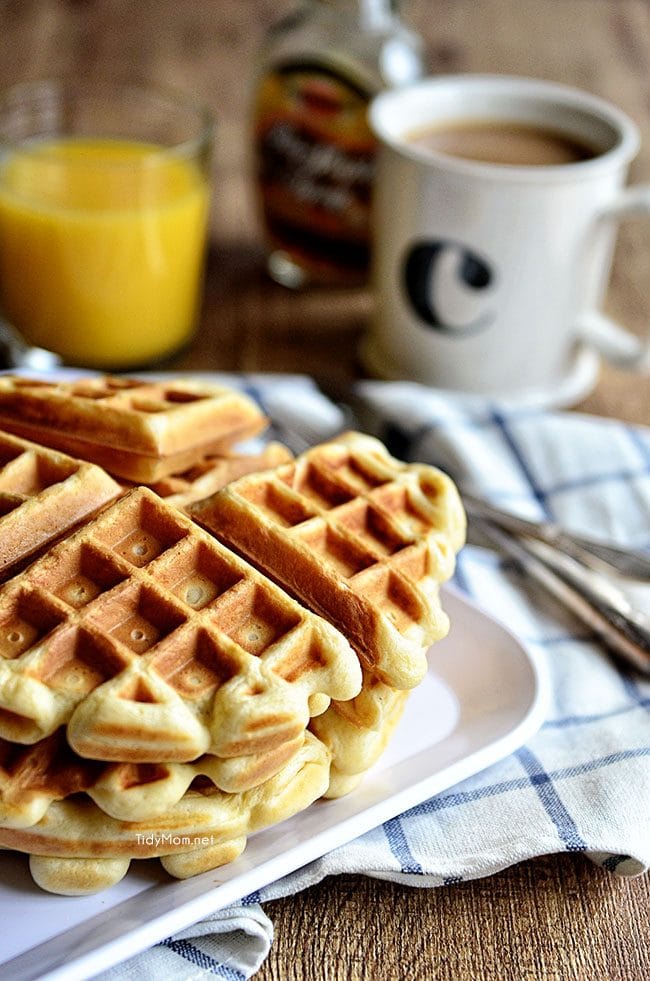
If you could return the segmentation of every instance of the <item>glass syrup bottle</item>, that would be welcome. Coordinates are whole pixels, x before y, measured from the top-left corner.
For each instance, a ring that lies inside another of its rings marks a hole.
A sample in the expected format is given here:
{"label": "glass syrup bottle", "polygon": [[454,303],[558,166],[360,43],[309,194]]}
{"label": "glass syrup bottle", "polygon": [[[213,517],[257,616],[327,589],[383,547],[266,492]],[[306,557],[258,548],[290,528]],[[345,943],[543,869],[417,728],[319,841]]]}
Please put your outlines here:
{"label": "glass syrup bottle", "polygon": [[420,38],[403,23],[392,0],[309,0],[270,30],[263,49],[253,108],[253,140],[256,192],[266,242],[268,271],[274,280],[293,288],[314,284],[353,286],[367,282],[370,251],[370,196],[374,169],[375,141],[366,119],[369,100],[380,90],[410,82],[423,74],[423,46]]}

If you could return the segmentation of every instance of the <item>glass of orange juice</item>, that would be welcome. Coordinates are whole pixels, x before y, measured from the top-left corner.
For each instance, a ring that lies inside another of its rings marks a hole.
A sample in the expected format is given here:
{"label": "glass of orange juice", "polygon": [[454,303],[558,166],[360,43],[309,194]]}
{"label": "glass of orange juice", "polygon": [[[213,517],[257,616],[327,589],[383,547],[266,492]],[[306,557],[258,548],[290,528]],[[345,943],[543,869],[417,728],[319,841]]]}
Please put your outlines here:
{"label": "glass of orange juice", "polygon": [[58,354],[67,364],[112,370],[129,369],[165,360],[191,338],[199,317],[207,237],[213,120],[207,109],[178,94],[138,84],[73,81],[47,81],[18,85],[0,94],[0,314],[30,343]]}

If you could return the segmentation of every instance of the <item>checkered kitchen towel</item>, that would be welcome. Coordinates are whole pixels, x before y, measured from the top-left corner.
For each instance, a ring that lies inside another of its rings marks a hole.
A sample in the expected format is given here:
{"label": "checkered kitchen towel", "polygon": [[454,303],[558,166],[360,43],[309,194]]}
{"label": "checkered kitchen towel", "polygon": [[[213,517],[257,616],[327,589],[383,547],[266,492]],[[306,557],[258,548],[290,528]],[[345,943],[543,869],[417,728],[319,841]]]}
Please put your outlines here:
{"label": "checkered kitchen towel", "polygon": [[[222,912],[132,960],[106,977],[152,978],[217,976],[240,978],[252,976],[268,952],[273,930],[260,905],[269,899],[292,894],[335,873],[363,873],[415,886],[436,886],[486,876],[530,857],[562,851],[582,851],[608,871],[623,875],[638,875],[650,866],[650,682],[618,668],[587,629],[527,580],[511,562],[488,550],[468,545],[459,557],[456,584],[507,623],[512,631],[547,662],[553,693],[549,715],[538,734],[510,757],[249,897],[239,907]],[[454,401],[414,384],[365,382],[357,387],[368,408],[365,428],[385,438],[399,457],[434,463],[451,473],[461,484],[529,517],[553,517],[571,528],[650,550],[650,429],[568,413],[552,413]],[[304,378],[268,376],[228,378],[227,382],[245,385],[276,418],[329,432],[341,422],[336,410]],[[637,600],[650,610],[649,586],[637,590]]]}

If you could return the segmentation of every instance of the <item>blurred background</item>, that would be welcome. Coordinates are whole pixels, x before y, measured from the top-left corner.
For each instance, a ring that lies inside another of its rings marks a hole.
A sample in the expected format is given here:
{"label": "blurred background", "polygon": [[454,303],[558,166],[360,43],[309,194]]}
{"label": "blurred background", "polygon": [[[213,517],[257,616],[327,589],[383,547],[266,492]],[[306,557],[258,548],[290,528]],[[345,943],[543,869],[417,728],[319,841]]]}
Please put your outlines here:
{"label": "blurred background", "polygon": [[[300,5],[287,0],[83,0],[0,0],[0,85],[60,75],[123,75],[170,85],[203,101],[217,116],[211,220],[211,241],[203,320],[191,354],[179,354],[171,367],[182,369],[197,366],[230,370],[250,369],[320,371],[334,348],[338,353],[333,369],[344,378],[359,374],[356,349],[373,304],[368,290],[315,289],[292,293],[270,281],[265,272],[251,176],[250,109],[262,41],[271,25]],[[650,180],[650,6],[643,0],[407,0],[399,7],[404,20],[422,36],[428,73],[487,72],[524,74],[573,84],[618,103],[639,125],[644,144],[632,168],[631,181]],[[647,287],[650,264],[650,232],[647,222],[631,221],[624,225],[618,246],[607,310],[638,333],[650,318],[650,298]],[[608,410],[629,416],[630,376],[608,368]],[[647,383],[635,381],[639,399],[649,402]],[[598,392],[584,404],[588,410],[599,411]]]}

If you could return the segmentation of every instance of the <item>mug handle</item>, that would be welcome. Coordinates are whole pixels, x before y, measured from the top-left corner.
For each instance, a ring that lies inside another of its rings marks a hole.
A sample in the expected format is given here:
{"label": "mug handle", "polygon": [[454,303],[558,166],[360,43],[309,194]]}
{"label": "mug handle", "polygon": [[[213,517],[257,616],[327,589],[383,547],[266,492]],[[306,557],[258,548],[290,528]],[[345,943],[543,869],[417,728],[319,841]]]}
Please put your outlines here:
{"label": "mug handle", "polygon": [[[583,335],[609,362],[618,367],[644,372],[650,370],[650,326],[644,338],[633,334],[599,310],[595,309],[584,313],[580,318],[580,325]],[[629,217],[643,217],[650,218],[650,185],[637,185],[623,190],[612,202],[601,209],[596,222],[611,221],[619,222]]]}

